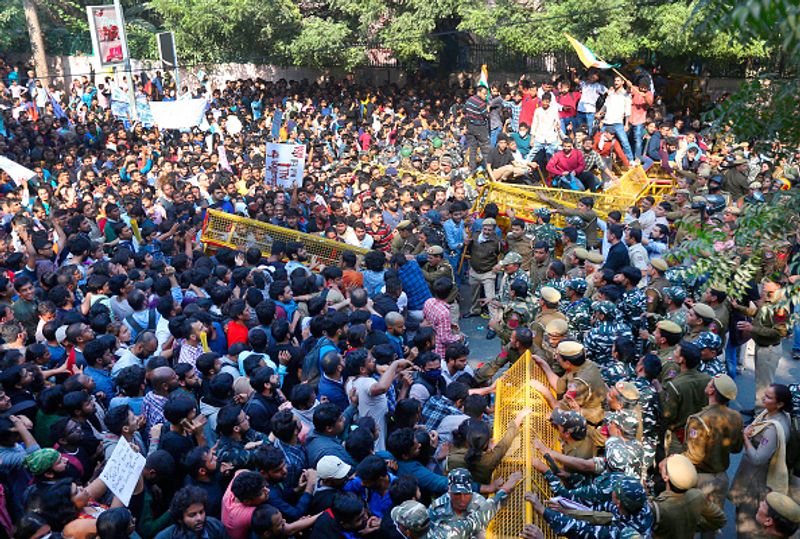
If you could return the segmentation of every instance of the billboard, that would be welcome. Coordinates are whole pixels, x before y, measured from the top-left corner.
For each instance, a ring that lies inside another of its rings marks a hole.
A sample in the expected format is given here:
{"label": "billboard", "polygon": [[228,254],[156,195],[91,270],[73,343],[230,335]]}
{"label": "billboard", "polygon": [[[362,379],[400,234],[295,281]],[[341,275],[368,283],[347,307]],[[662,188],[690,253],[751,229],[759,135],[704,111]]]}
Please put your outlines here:
{"label": "billboard", "polygon": [[128,59],[128,50],[125,35],[122,13],[116,9],[114,5],[106,5],[102,6],[87,6],[87,16],[93,44],[94,53],[98,60],[100,68],[125,64]]}

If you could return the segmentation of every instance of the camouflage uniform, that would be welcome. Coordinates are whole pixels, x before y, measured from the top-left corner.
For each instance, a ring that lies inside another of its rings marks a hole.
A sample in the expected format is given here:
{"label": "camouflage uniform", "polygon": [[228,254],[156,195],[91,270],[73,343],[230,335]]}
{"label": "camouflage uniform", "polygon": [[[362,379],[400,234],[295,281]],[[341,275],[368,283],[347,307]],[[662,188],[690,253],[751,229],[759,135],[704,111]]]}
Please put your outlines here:
{"label": "camouflage uniform", "polygon": [[641,317],[647,310],[647,298],[643,289],[635,287],[633,289],[624,291],[618,303],[618,309],[622,314],[624,322],[630,327],[635,343],[641,342],[638,336],[640,328],[642,328]]}
{"label": "camouflage uniform", "polygon": [[656,447],[660,439],[661,404],[658,393],[652,385],[650,381],[645,378],[636,377],[631,380],[640,392],[639,404],[641,409],[643,442]]}
{"label": "camouflage uniform", "polygon": [[510,327],[508,324],[512,317],[512,314],[516,313],[519,319],[519,327],[530,326],[534,319],[537,307],[528,298],[524,299],[514,298],[502,306],[502,326],[496,331],[503,345],[507,344],[510,340],[511,334],[515,328]]}
{"label": "camouflage uniform", "polygon": [[530,233],[533,239],[534,244],[539,241],[541,241],[547,244],[551,256],[554,254],[556,245],[560,235],[558,230],[554,225],[547,223],[540,224],[528,225],[526,232]]}
{"label": "camouflage uniform", "polygon": [[[472,476],[465,468],[456,468],[448,474],[448,492],[432,502],[429,508],[430,526],[427,536],[430,539],[466,539],[477,537],[486,527],[499,510],[508,496],[504,491],[498,491],[493,498],[488,499],[477,493],[472,492]],[[450,499],[450,492],[457,493],[471,493],[472,499],[465,513],[461,515],[456,515],[452,507]]]}
{"label": "camouflage uniform", "polygon": [[586,248],[586,234],[583,228],[584,224],[583,220],[577,216],[567,216],[565,220],[567,224],[576,228],[577,232],[576,246]]}
{"label": "camouflage uniform", "polygon": [[612,362],[611,353],[614,341],[621,336],[626,336],[632,339],[631,329],[614,320],[617,310],[613,303],[606,301],[592,303],[592,311],[602,313],[606,319],[596,323],[585,336],[584,341],[588,358],[601,366],[608,364]]}
{"label": "camouflage uniform", "polygon": [[554,496],[562,496],[586,505],[593,509],[607,503],[612,503],[612,495],[616,482],[627,476],[637,477],[642,464],[642,453],[641,444],[635,441],[625,441],[620,438],[612,437],[606,441],[606,454],[604,458],[596,457],[594,459],[596,476],[588,483],[574,489],[567,489],[562,483],[560,479],[549,470],[543,474],[550,485]]}
{"label": "camouflage uniform", "polygon": [[576,301],[569,303],[563,310],[568,320],[570,332],[577,336],[580,336],[579,340],[582,340],[582,336],[591,329],[591,301],[587,298],[581,298]]}
{"label": "camouflage uniform", "polygon": [[529,284],[529,275],[520,267],[517,271],[512,274],[504,273],[502,277],[498,293],[495,299],[501,303],[505,303],[511,300],[509,293],[511,284],[513,284],[518,279],[523,281],[527,284]]}
{"label": "camouflage uniform", "polygon": [[563,297],[565,294],[565,280],[558,278],[548,279],[541,283],[536,289],[534,295],[537,299],[540,295],[540,292],[542,287],[548,286],[557,290]]}
{"label": "camouflage uniform", "polygon": [[711,332],[703,332],[694,342],[701,350],[710,349],[714,350],[716,354],[714,358],[710,360],[704,360],[698,367],[699,371],[713,377],[719,374],[726,374],[727,370],[724,357],[719,354],[723,350],[722,340],[719,336]]}

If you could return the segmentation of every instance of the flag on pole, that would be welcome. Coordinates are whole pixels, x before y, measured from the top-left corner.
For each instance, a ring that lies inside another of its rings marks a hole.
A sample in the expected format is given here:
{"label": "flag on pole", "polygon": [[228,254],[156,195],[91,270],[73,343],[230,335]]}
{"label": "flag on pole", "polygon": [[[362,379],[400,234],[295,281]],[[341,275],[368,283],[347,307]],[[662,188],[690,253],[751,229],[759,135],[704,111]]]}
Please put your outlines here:
{"label": "flag on pole", "polygon": [[597,58],[593,51],[569,35],[565,33],[566,37],[575,50],[580,60],[586,68],[611,69],[619,66],[610,64]]}
{"label": "flag on pole", "polygon": [[483,64],[481,68],[481,72],[480,77],[478,82],[478,86],[482,86],[489,89],[488,78],[488,72],[487,65]]}
{"label": "flag on pole", "polygon": [[54,96],[48,93],[48,98],[53,108],[54,114],[57,119],[66,118],[67,116],[63,109]]}

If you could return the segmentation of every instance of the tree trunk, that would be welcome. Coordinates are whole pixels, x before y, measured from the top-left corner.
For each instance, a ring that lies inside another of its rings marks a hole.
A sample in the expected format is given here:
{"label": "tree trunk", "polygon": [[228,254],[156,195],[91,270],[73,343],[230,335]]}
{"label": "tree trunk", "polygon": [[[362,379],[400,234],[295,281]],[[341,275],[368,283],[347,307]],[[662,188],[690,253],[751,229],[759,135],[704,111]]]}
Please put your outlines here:
{"label": "tree trunk", "polygon": [[[25,14],[36,75],[38,77],[47,79],[49,74],[46,60],[44,42],[34,0],[22,0],[22,2]],[[45,87],[49,81],[46,80],[42,82]]]}

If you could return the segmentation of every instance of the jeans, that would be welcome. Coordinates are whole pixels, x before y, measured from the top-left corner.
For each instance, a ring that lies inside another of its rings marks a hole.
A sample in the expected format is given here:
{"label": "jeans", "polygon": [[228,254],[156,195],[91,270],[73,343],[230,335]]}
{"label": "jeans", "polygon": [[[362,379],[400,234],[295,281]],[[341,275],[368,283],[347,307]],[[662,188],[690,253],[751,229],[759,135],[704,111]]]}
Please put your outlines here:
{"label": "jeans", "polygon": [[560,176],[556,176],[553,180],[553,188],[567,189],[581,191],[585,190],[585,187],[579,178],[573,173],[568,173]]}
{"label": "jeans", "polygon": [[613,129],[615,134],[621,145],[624,153],[628,159],[632,161],[634,157],[632,152],[628,138],[628,133],[624,130],[624,126],[621,122],[616,124],[605,124],[604,127],[609,127]]}
{"label": "jeans", "polygon": [[634,154],[637,159],[641,160],[642,156],[643,146],[643,139],[645,128],[645,124],[632,125],[634,148]]}
{"label": "jeans", "polygon": [[497,127],[490,130],[490,146],[492,147],[496,146],[498,136],[501,131],[501,127]]}
{"label": "jeans", "polygon": [[732,346],[729,338],[725,348],[725,355],[727,372],[730,377],[735,380],[737,375],[737,368],[741,347],[742,345]]}
{"label": "jeans", "polygon": [[558,143],[548,143],[534,142],[531,153],[529,155],[529,160],[532,160],[541,150],[545,150],[546,156],[548,161],[550,160],[559,147]]}
{"label": "jeans", "polygon": [[580,124],[587,125],[589,135],[592,136],[594,132],[594,126],[595,112],[579,112],[578,116]]}
{"label": "jeans", "polygon": [[[581,124],[581,120],[576,116],[566,118],[560,118],[560,127],[562,136],[574,136],[578,128]],[[567,128],[568,124],[572,126],[572,131],[568,135]]]}

